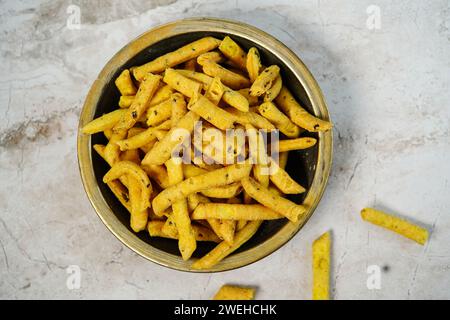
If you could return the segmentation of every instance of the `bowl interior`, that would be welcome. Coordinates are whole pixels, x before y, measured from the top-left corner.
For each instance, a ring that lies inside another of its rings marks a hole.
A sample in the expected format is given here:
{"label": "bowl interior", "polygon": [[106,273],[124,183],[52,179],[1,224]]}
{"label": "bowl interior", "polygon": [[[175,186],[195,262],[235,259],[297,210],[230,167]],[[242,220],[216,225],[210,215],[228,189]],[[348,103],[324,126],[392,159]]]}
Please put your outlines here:
{"label": "bowl interior", "polygon": [[[120,94],[113,81],[124,69],[144,64],[161,55],[174,50],[186,44],[206,36],[213,36],[221,39],[228,34],[216,32],[192,32],[178,35],[162,40],[140,52],[118,69],[103,90],[96,109],[95,117],[100,116],[117,108]],[[246,51],[254,45],[260,52],[262,62],[266,65],[276,64],[280,67],[284,85],[288,87],[294,96],[308,111],[313,112],[311,104],[303,87],[290,69],[286,67],[276,55],[246,39],[238,36],[230,35]],[[316,168],[318,149],[318,145],[306,150],[290,152],[286,170],[295,180],[308,189],[311,185]],[[102,181],[104,174],[110,169],[106,162],[93,150],[92,157],[93,166],[98,185],[105,199],[117,218],[131,231],[129,224],[129,214]],[[235,253],[244,251],[270,239],[288,222],[285,218],[280,220],[265,221],[253,238],[238,249]],[[135,235],[142,241],[156,248],[171,254],[179,256],[177,241],[168,239],[150,237],[146,231]],[[199,242],[193,257],[201,257],[214,247],[214,243]],[[106,144],[107,140],[102,133],[92,135],[92,144]],[[301,203],[307,193],[288,197],[296,203]],[[318,138],[317,134],[306,132],[301,135]]]}

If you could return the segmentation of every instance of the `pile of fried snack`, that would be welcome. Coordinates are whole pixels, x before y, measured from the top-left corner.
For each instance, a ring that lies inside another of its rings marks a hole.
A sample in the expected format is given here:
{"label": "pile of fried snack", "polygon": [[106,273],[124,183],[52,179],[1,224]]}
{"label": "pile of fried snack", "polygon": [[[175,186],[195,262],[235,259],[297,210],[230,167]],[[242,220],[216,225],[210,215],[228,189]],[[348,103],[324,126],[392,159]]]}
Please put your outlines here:
{"label": "pile of fried snack", "polygon": [[[303,108],[283,83],[279,65],[263,66],[257,48],[253,47],[246,52],[228,36],[221,40],[211,37],[202,38],[142,65],[123,70],[114,82],[121,94],[117,109],[91,121],[82,128],[84,134],[104,133],[109,142],[105,145],[93,145],[94,150],[112,167],[102,179],[130,214],[131,228],[136,232],[147,230],[151,236],[177,239],[182,258],[187,261],[196,249],[198,241],[209,241],[218,243],[213,250],[190,265],[194,269],[209,269],[229,255],[252,237],[263,221],[284,218],[297,223],[305,214],[306,208],[287,199],[286,195],[303,193],[306,189],[291,178],[285,169],[289,151],[310,148],[316,144],[316,138],[300,136],[304,131],[317,132],[331,130],[331,124],[312,115]],[[225,137],[227,129],[241,129],[247,131],[248,139],[243,149],[237,142],[221,148],[211,147],[212,138],[194,141],[191,135],[176,134],[183,132],[192,134],[198,121],[203,121],[202,130],[214,130]],[[260,130],[281,132],[278,147],[279,159],[275,160],[268,154]],[[322,267],[329,265],[329,234],[318,242],[318,251],[323,253]],[[183,157],[189,152],[191,164],[173,157],[174,151],[190,141],[189,147],[182,149]],[[318,288],[322,279],[324,292],[317,294],[322,297],[328,294],[327,266],[319,275]],[[228,161],[237,159],[238,155],[244,155],[244,161]],[[275,169],[266,174],[268,166]],[[249,152],[253,148],[256,152]]]}
{"label": "pile of fried snack", "polygon": [[[82,128],[83,133],[90,134],[103,132],[109,141],[106,145],[94,145],[94,149],[112,167],[102,179],[131,214],[131,228],[136,232],[147,229],[151,236],[178,239],[180,253],[183,259],[189,259],[197,247],[196,241],[213,241],[219,244],[204,257],[194,262],[191,268],[204,269],[212,267],[252,237],[264,220],[286,218],[295,223],[306,211],[305,207],[286,199],[284,195],[304,193],[305,188],[292,179],[284,169],[289,151],[309,148],[316,144],[316,138],[299,136],[305,130],[315,132],[329,130],[332,124],[315,117],[302,108],[283,84],[279,65],[263,66],[257,49],[253,47],[246,52],[228,36],[221,40],[211,37],[205,37],[155,59],[144,65],[124,70],[114,82],[121,94],[117,109],[91,121]],[[227,129],[241,129],[246,132],[249,140],[243,149],[241,144],[233,143],[221,148],[212,145],[211,133],[198,142],[188,135],[177,136],[177,132],[193,133],[197,121],[203,121],[202,130],[217,133],[225,139]],[[280,158],[275,161],[265,149],[267,145],[259,130],[279,130],[281,136],[277,149]],[[173,157],[174,150],[186,145],[186,139],[191,139],[191,164]],[[238,155],[243,155],[243,161],[237,161]],[[250,155],[250,148],[258,149]],[[249,156],[259,158],[251,162]]]}

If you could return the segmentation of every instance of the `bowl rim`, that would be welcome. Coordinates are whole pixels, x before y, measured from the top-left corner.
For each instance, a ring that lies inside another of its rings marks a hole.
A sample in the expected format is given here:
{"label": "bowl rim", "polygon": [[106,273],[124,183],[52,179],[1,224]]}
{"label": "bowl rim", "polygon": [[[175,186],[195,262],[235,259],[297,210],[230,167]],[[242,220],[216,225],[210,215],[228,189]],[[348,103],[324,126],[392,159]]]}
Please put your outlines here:
{"label": "bowl rim", "polygon": [[319,132],[317,163],[312,183],[304,200],[304,205],[308,208],[304,218],[295,223],[287,223],[279,231],[263,242],[247,250],[231,255],[210,269],[200,270],[195,270],[190,267],[192,262],[183,260],[178,256],[153,247],[139,238],[118,220],[104,198],[96,180],[92,160],[91,137],[81,132],[81,128],[87,123],[93,119],[104,86],[109,82],[119,66],[124,65],[129,59],[157,42],[173,36],[195,32],[217,32],[242,37],[265,48],[277,57],[294,75],[302,85],[311,104],[315,115],[326,120],[330,119],[326,103],[320,88],[311,73],[298,56],[284,44],[265,32],[253,26],[237,21],[225,19],[200,17],[178,20],[154,27],[139,36],[127,44],[108,61],[92,85],[86,97],[79,119],[77,143],[77,151],[79,168],[83,186],[91,204],[99,217],[113,235],[129,248],[139,255],[155,263],[175,270],[202,273],[227,271],[239,268],[255,262],[271,254],[288,242],[306,223],[312,215],[321,199],[326,187],[331,170],[333,151],[333,131]]}

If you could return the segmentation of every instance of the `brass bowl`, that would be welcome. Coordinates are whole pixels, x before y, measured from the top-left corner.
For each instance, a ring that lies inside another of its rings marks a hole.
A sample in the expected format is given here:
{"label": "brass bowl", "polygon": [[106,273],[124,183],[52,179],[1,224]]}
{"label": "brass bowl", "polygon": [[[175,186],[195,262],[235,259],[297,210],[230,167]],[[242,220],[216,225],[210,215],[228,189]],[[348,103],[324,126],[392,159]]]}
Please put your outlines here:
{"label": "brass bowl", "polygon": [[[305,218],[297,223],[291,223],[284,219],[264,222],[255,236],[238,250],[211,269],[198,271],[190,268],[192,261],[183,261],[178,252],[177,241],[160,238],[152,238],[145,232],[136,234],[129,228],[129,214],[116,199],[101,179],[109,167],[92,149],[94,143],[107,143],[102,133],[91,136],[82,134],[80,129],[92,119],[112,110],[117,104],[119,93],[114,84],[114,80],[124,68],[143,64],[161,55],[202,37],[210,35],[220,38],[228,34],[245,49],[255,46],[259,49],[263,63],[267,65],[276,64],[280,66],[284,82],[306,109],[323,119],[329,119],[327,107],[320,89],[310,72],[298,57],[282,43],[266,33],[252,26],[238,22],[212,18],[195,18],[175,21],[155,28],[143,34],[120,50],[105,66],[93,84],[88,94],[80,116],[78,139],[78,157],[81,176],[84,187],[90,201],[101,220],[114,235],[128,247],[145,258],[161,265],[178,270],[196,272],[214,272],[230,270],[250,264],[272,253],[292,238],[303,226],[312,214],[321,198],[328,180],[332,159],[332,131],[307,135],[318,138],[318,143],[314,148],[290,153],[287,169],[291,176],[308,189],[306,194],[290,197],[290,199],[298,203],[303,202],[308,208]],[[200,257],[213,248],[215,244],[199,243],[193,258]]]}

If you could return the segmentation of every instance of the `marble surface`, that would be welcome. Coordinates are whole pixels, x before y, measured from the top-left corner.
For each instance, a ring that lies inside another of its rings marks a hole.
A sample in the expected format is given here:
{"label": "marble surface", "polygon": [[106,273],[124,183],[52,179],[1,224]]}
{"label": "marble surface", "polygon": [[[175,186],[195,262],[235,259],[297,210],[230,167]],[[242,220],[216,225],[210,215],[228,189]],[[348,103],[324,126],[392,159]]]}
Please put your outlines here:
{"label": "marble surface", "polygon": [[[311,295],[311,243],[320,234],[331,229],[333,236],[333,296],[337,299],[450,299],[450,163],[449,121],[450,117],[450,8],[447,0],[426,1],[267,1],[70,1],[0,1],[0,58],[2,68],[0,83],[0,299],[41,298],[209,299],[223,283],[235,283],[259,287],[257,299],[309,299]],[[313,73],[324,92],[335,126],[335,157],[328,188],[314,216],[297,236],[280,250],[259,262],[238,270],[216,274],[192,274],[173,271],[148,262],[123,246],[98,219],[82,188],[77,165],[76,142],[78,115],[89,87],[106,61],[126,43],[151,27],[176,19],[194,16],[212,16],[235,19],[255,25],[280,39],[300,56]],[[360,221],[359,210],[366,206],[375,206],[418,221],[431,231],[430,241],[423,247],[397,235]],[[373,265],[381,267],[381,288],[372,290],[367,287],[368,267]],[[81,274],[80,289],[68,289],[68,268],[72,265],[80,266]],[[80,29],[74,28],[73,13],[80,9]]]}

